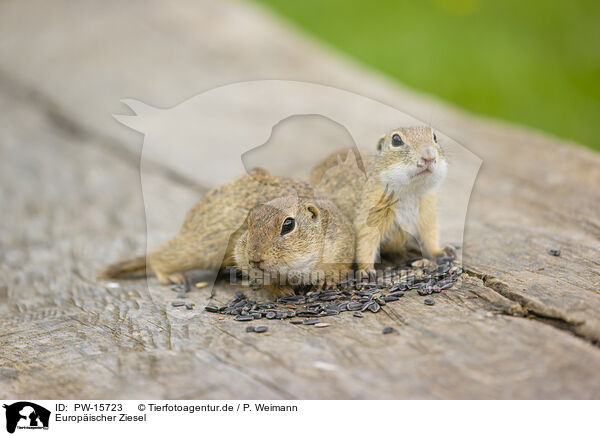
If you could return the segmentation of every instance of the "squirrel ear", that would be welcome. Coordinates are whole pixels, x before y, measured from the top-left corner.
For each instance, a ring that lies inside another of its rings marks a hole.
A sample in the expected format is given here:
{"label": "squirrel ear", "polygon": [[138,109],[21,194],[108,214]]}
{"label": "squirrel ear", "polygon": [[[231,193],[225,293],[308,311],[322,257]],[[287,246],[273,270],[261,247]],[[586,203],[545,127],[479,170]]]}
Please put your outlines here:
{"label": "squirrel ear", "polygon": [[386,137],[386,135],[382,135],[384,136],[380,137],[377,143],[377,150],[380,151],[381,151],[385,141]]}
{"label": "squirrel ear", "polygon": [[320,215],[320,211],[319,210],[316,206],[312,204],[308,204],[307,207],[308,212],[312,215],[311,218],[314,219],[318,219]]}

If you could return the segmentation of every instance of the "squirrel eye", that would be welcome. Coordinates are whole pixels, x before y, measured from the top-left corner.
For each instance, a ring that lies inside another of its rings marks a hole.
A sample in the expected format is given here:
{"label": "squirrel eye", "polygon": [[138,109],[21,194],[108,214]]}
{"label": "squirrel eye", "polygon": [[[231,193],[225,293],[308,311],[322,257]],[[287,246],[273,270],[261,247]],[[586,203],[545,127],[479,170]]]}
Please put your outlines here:
{"label": "squirrel eye", "polygon": [[281,234],[282,236],[291,232],[295,227],[295,220],[292,218],[286,218],[283,223],[281,230]]}
{"label": "squirrel eye", "polygon": [[399,134],[394,134],[392,137],[392,145],[395,146],[400,146],[404,144],[404,143],[402,139]]}
{"label": "squirrel eye", "polygon": [[437,138],[435,133],[433,133],[433,138],[435,143],[437,143]]}

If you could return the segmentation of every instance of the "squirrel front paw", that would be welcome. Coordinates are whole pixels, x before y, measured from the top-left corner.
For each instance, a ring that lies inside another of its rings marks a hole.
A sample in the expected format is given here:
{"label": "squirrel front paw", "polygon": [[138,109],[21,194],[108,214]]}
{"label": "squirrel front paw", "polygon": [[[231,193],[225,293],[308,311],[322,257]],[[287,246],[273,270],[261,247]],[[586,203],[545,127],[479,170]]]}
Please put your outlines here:
{"label": "squirrel front paw", "polygon": [[448,257],[453,259],[454,261],[457,257],[457,252],[455,248],[451,245],[446,245],[442,250],[433,257],[437,258]]}
{"label": "squirrel front paw", "polygon": [[376,271],[373,265],[359,265],[358,269],[359,271],[360,278],[363,280],[368,280],[372,282],[376,281],[376,276],[377,278]]}

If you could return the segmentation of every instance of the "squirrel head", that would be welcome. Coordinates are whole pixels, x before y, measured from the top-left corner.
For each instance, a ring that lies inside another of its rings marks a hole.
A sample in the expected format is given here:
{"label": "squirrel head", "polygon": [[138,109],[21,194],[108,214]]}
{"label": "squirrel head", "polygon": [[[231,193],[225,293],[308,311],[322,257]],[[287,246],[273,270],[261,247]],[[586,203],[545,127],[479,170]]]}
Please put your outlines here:
{"label": "squirrel head", "polygon": [[320,263],[328,219],[328,212],[311,199],[306,199],[293,196],[288,196],[272,200],[253,209],[248,216],[248,228],[239,239],[234,250],[234,254],[238,267],[260,273],[276,274],[282,276],[297,275],[315,270]]}
{"label": "squirrel head", "polygon": [[447,172],[447,163],[442,149],[439,145],[435,134],[430,127],[408,127],[395,129],[384,135],[378,140],[377,147],[378,152],[375,166],[381,178],[381,182],[395,190],[413,190],[421,193],[437,186],[442,182]]}

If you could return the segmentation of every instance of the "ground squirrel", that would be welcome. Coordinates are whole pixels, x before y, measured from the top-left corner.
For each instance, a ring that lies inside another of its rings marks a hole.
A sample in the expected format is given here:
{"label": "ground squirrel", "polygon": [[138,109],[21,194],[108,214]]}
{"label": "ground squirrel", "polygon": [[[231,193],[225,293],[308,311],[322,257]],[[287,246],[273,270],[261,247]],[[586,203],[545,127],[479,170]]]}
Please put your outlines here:
{"label": "ground squirrel", "polygon": [[356,236],[356,261],[359,270],[373,274],[373,267],[379,252],[400,252],[407,240],[407,233],[417,237],[424,255],[434,257],[441,254],[456,255],[451,245],[440,251],[436,218],[436,189],[445,177],[447,170],[447,163],[443,152],[432,129],[427,127],[410,127],[396,129],[381,137],[377,143],[377,152],[375,156],[361,154],[355,161],[349,163],[343,159],[355,159],[349,150],[341,150],[328,157],[312,170],[309,180],[336,203],[353,222]]}
{"label": "ground squirrel", "polygon": [[228,183],[211,190],[189,210],[179,233],[156,250],[145,256],[109,265],[100,272],[98,278],[123,278],[144,275],[147,269],[156,276],[161,284],[180,283],[186,279],[181,273],[193,269],[216,270],[222,267],[234,265],[233,249],[238,237],[245,231],[245,221],[251,209],[257,205],[281,196],[294,195],[314,198],[314,188],[308,183],[282,177],[275,177],[260,167],[250,171],[248,175],[241,176]]}
{"label": "ground squirrel", "polygon": [[[325,261],[337,262],[337,258],[328,253],[338,249],[350,254],[350,268],[353,259],[354,241],[351,222],[344,218],[336,205],[320,197],[309,183],[272,175],[260,168],[210,191],[187,213],[179,233],[147,256],[143,256],[109,265],[100,272],[99,278],[124,278],[145,275],[147,271],[154,274],[161,284],[177,284],[186,282],[183,272],[194,269],[215,270],[228,266],[236,266],[234,250],[241,235],[244,241],[255,241],[262,238],[274,244],[270,251],[264,251],[274,269],[278,260],[274,253],[278,246],[281,251],[282,266],[286,266],[293,256],[291,252],[296,251],[296,256],[308,258],[314,254],[318,262],[310,265],[319,266]],[[271,227],[276,214],[269,212],[277,205],[280,211],[290,210],[289,217],[298,219],[298,229],[292,230],[289,235],[282,236],[287,242],[276,244],[282,230]],[[308,212],[313,211],[317,216],[314,223],[305,224],[304,214],[300,210],[303,204]],[[276,294],[289,292],[291,288],[270,288]],[[292,211],[289,198],[296,198],[296,209]],[[250,214],[252,227],[247,233],[247,218]],[[276,200],[266,205],[260,204],[279,198],[288,196],[288,200]],[[246,251],[251,258],[256,246],[253,242],[252,249]],[[245,259],[241,254],[243,245],[238,246],[239,259]],[[311,269],[298,264],[297,268],[303,270]],[[264,214],[266,223],[261,224],[261,218]],[[301,239],[309,241],[309,248]],[[244,261],[242,266],[248,266],[248,261]],[[292,270],[293,264],[287,267]]]}
{"label": "ground squirrel", "polygon": [[289,196],[275,199],[252,210],[248,218],[248,228],[237,241],[234,252],[236,264],[254,280],[258,279],[261,284],[276,296],[294,293],[292,285],[315,285],[319,288],[335,284],[352,269],[355,243],[352,225],[333,202],[325,198],[305,198]]}

